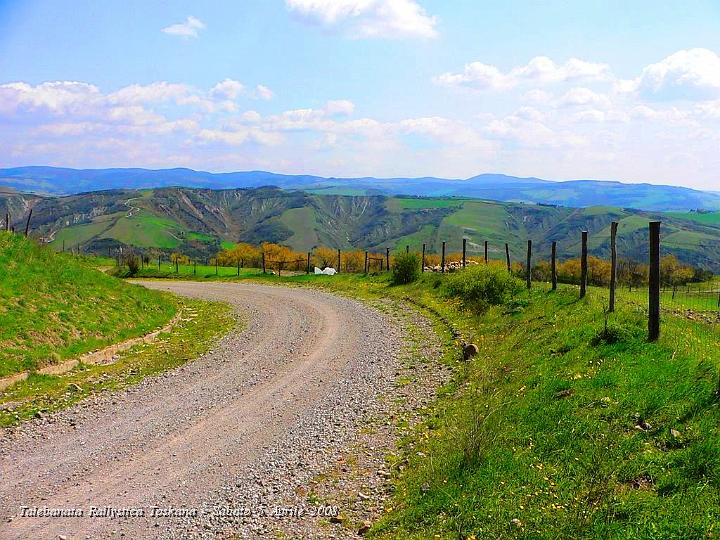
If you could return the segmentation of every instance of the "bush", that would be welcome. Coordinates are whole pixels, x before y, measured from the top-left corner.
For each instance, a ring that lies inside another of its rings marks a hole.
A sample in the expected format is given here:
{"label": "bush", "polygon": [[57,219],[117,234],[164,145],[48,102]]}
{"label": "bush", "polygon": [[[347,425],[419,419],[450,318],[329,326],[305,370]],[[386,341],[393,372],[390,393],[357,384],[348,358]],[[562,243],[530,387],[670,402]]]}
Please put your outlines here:
{"label": "bush", "polygon": [[492,305],[499,305],[508,301],[524,287],[522,281],[509,274],[506,269],[493,265],[480,265],[467,268],[448,276],[445,287],[448,296],[460,299],[464,308],[480,313],[484,312]]}
{"label": "bush", "polygon": [[394,257],[394,264],[392,268],[392,283],[396,285],[407,284],[415,281],[419,278],[421,262],[420,257],[417,253],[404,253]]}

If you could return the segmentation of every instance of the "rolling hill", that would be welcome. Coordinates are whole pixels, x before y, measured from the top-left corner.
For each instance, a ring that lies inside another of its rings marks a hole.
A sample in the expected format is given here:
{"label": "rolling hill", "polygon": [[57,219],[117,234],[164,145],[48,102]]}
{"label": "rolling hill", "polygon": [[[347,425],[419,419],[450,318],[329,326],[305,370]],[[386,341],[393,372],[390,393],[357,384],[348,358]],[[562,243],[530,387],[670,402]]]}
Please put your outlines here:
{"label": "rolling hill", "polygon": [[700,191],[677,186],[627,183],[591,180],[551,181],[535,178],[521,178],[499,174],[483,174],[466,179],[418,178],[330,178],[308,175],[287,175],[261,171],[213,173],[182,168],[157,170],[135,168],[95,169],[82,170],[39,166],[0,169],[0,185],[20,191],[54,195],[65,195],[91,191],[118,189],[145,189],[163,187],[190,187],[210,189],[250,188],[268,186],[307,191],[318,194],[347,195],[401,195],[447,197],[469,197],[514,202],[553,204],[573,207],[612,206],[650,210],[670,210],[685,211],[699,209],[720,210],[720,194]]}
{"label": "rolling hill", "polygon": [[120,246],[131,246],[137,250],[169,253],[181,252],[192,257],[208,257],[237,241],[256,243],[268,241],[286,244],[301,252],[322,245],[344,249],[355,248],[381,250],[409,245],[417,250],[426,242],[429,252],[438,251],[445,240],[450,251],[460,251],[463,236],[472,255],[482,253],[484,241],[488,241],[490,258],[504,259],[504,243],[508,242],[513,259],[522,259],[527,239],[533,240],[537,258],[547,257],[552,241],[557,241],[560,256],[564,258],[578,256],[581,230],[588,229],[590,253],[600,256],[608,256],[610,221],[620,222],[618,244],[620,258],[646,259],[647,222],[652,219],[663,220],[663,252],[676,254],[682,261],[720,272],[720,212],[650,212],[606,206],[579,208],[550,205],[498,202],[468,198],[440,197],[427,198],[377,195],[322,195],[271,188],[218,190],[185,188],[109,190],[59,197],[47,197],[8,190],[0,191],[0,213],[10,212],[15,228],[23,228],[28,211],[32,208],[32,233],[58,250],[76,248],[84,252],[104,254]]}

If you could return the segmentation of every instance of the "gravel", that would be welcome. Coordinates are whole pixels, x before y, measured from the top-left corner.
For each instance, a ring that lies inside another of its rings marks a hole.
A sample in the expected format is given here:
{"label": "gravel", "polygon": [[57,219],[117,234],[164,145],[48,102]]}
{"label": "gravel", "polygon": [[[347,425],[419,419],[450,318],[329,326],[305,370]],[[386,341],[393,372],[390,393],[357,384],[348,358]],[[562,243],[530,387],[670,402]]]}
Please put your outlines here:
{"label": "gravel", "polygon": [[[100,395],[73,408],[0,432],[0,538],[240,538],[273,537],[278,529],[293,537],[355,538],[365,519],[374,519],[382,509],[382,501],[388,494],[388,471],[384,468],[383,455],[393,451],[396,431],[386,419],[398,406],[394,397],[405,395],[402,406],[409,412],[428,402],[447,373],[423,362],[422,370],[408,362],[405,323],[355,301],[314,290],[228,283],[146,282],[147,286],[194,297],[229,302],[246,324],[244,330],[231,332],[199,359],[119,393]],[[21,506],[41,509],[83,508],[83,517],[21,517]],[[412,392],[395,384],[396,378],[406,371],[423,380]],[[113,511],[138,512],[144,516],[113,517]],[[93,505],[110,517],[89,517]],[[361,473],[343,465],[351,461],[364,467]],[[336,480],[323,482],[321,473]]]}

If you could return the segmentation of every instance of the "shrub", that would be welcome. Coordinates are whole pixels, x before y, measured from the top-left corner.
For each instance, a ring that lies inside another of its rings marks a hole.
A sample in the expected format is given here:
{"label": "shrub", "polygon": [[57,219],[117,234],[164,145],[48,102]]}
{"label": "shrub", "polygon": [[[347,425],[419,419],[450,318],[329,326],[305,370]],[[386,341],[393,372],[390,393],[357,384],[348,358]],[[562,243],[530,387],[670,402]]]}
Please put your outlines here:
{"label": "shrub", "polygon": [[464,308],[481,313],[485,311],[492,305],[499,305],[506,302],[522,289],[523,285],[521,281],[508,273],[506,269],[495,265],[480,265],[470,267],[448,276],[445,287],[448,296],[460,299]]}
{"label": "shrub", "polygon": [[403,253],[394,257],[394,264],[392,268],[392,283],[396,285],[412,283],[419,278],[421,267],[420,269],[421,263],[420,256],[416,253]]}

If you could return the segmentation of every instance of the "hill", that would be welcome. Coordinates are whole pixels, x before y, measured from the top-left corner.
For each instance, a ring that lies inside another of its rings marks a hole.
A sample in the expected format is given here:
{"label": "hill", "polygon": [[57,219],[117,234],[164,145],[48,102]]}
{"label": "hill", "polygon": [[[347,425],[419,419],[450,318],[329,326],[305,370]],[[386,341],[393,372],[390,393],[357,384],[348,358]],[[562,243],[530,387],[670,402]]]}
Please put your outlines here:
{"label": "hill", "polygon": [[482,253],[484,241],[488,241],[490,258],[504,259],[504,243],[508,242],[513,259],[523,259],[527,239],[533,240],[538,258],[547,257],[552,241],[558,241],[559,256],[566,258],[578,256],[581,229],[588,230],[590,254],[606,257],[609,251],[609,228],[611,220],[619,221],[619,256],[623,258],[646,259],[647,221],[654,219],[663,220],[663,251],[676,255],[684,262],[720,272],[720,213],[663,213],[605,206],[578,208],[445,197],[426,198],[376,195],[322,195],[271,188],[221,190],[182,188],[162,188],[147,190],[111,190],[60,197],[46,197],[15,192],[0,193],[0,215],[9,210],[17,229],[24,227],[27,214],[32,207],[32,231],[57,250],[77,248],[84,252],[102,254],[122,246],[131,246],[145,252],[161,253],[181,252],[194,258],[209,257],[238,240],[255,244],[265,241],[283,243],[299,251],[306,251],[320,245],[345,249],[354,248],[381,250],[409,245],[417,250],[426,242],[429,252],[439,252],[443,240],[451,251],[460,251],[463,236],[472,255]]}
{"label": "hill", "polygon": [[183,168],[155,170],[137,168],[87,169],[82,170],[39,166],[0,169],[0,185],[26,192],[57,195],[65,195],[91,191],[121,189],[144,189],[176,186],[215,189],[252,188],[270,185],[287,189],[300,189],[319,194],[445,196],[484,198],[503,201],[552,204],[576,207],[613,206],[653,210],[667,210],[720,209],[720,194],[667,185],[639,184],[591,180],[550,181],[532,177],[521,178],[499,174],[483,174],[466,179],[420,178],[330,178],[308,175],[288,175],[262,171],[214,173]]}
{"label": "hill", "polygon": [[166,323],[175,314],[176,302],[171,296],[132,285],[98,271],[69,254],[58,254],[20,236],[0,231],[0,335],[0,378],[21,371],[30,370],[87,352],[118,341],[144,334]]}

